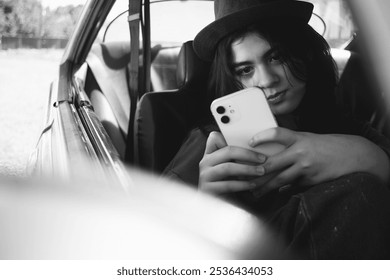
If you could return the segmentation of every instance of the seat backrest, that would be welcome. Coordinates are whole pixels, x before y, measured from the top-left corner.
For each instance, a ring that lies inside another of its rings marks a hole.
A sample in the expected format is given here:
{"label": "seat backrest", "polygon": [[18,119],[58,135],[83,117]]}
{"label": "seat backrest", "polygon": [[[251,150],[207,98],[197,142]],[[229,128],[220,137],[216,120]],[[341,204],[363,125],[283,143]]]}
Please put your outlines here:
{"label": "seat backrest", "polygon": [[374,76],[370,76],[367,70],[359,54],[345,50],[341,50],[336,54],[332,53],[339,68],[340,78],[336,93],[337,102],[343,109],[345,113],[360,121],[369,122],[376,129],[383,134],[388,137],[390,136],[386,123],[387,121],[386,106],[380,93],[380,89],[374,81]]}
{"label": "seat backrest", "polygon": [[161,91],[166,90],[177,89],[178,87],[176,79],[176,75],[178,58],[180,50],[180,47],[169,47],[163,48],[159,45],[157,45],[152,48],[152,61],[150,70],[151,88],[152,91]]}
{"label": "seat backrest", "polygon": [[120,156],[124,159],[128,126],[130,102],[128,82],[128,73],[127,69],[130,58],[130,48],[129,44],[125,42],[119,43],[111,43],[97,44],[93,45],[86,60],[88,67],[88,71],[85,86],[85,90],[94,108],[95,112],[99,118],[111,139]]}
{"label": "seat backrest", "polygon": [[180,147],[187,134],[197,123],[204,115],[208,107],[206,99],[206,87],[209,68],[208,64],[200,60],[193,51],[192,41],[184,43],[180,51],[177,67],[177,82],[180,87],[176,90],[155,91],[145,94],[141,99],[138,105],[135,122],[135,147],[136,162],[139,166],[154,172],[159,173],[163,170],[172,159]]}
{"label": "seat backrest", "polygon": [[[106,42],[108,43],[94,44],[90,51],[86,60],[88,65],[88,69],[85,86],[85,90],[92,104],[97,115],[111,139],[121,158],[124,158],[125,153],[129,116],[130,114],[129,77],[130,46],[129,42]],[[163,48],[159,45],[152,48],[151,77],[151,88],[158,90],[173,89],[178,88],[176,81],[176,71],[177,63],[180,47],[175,47]]]}

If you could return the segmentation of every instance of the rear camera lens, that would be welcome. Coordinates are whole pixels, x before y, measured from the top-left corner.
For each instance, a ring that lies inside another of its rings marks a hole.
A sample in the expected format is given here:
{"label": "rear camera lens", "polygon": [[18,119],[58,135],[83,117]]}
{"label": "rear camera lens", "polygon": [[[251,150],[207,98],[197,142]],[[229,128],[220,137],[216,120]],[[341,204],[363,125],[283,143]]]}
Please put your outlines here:
{"label": "rear camera lens", "polygon": [[228,116],[224,116],[221,118],[221,122],[225,124],[229,123],[230,120]]}
{"label": "rear camera lens", "polygon": [[218,106],[216,110],[217,112],[217,113],[221,114],[225,113],[226,110],[225,109],[223,106],[219,106],[219,108]]}

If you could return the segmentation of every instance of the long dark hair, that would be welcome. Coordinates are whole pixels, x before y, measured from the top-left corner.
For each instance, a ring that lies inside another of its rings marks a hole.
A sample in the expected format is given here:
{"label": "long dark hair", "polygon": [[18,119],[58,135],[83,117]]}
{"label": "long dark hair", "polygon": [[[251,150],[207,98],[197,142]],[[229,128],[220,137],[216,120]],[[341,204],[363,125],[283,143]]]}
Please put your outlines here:
{"label": "long dark hair", "polygon": [[335,90],[338,80],[338,74],[336,65],[331,55],[329,46],[325,39],[310,26],[305,23],[297,21],[284,19],[283,21],[274,21],[260,22],[244,29],[238,30],[221,40],[217,47],[216,53],[212,63],[208,86],[209,96],[212,99],[234,92],[243,88],[243,85],[235,77],[232,65],[233,56],[231,47],[233,42],[242,38],[250,32],[256,32],[267,40],[273,48],[278,49],[283,62],[289,69],[294,77],[298,79],[306,82],[306,93],[299,107],[295,110],[294,114],[299,123],[299,129],[309,131],[322,133],[337,132],[337,128],[340,123],[340,118],[343,118],[341,112],[336,105]]}

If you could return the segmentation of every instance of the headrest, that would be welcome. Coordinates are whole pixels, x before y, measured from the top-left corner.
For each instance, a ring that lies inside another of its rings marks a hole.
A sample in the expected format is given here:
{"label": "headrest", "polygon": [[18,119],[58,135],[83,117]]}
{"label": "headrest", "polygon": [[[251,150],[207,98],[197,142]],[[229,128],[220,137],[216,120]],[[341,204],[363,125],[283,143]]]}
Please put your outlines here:
{"label": "headrest", "polygon": [[113,70],[121,69],[127,66],[130,60],[130,44],[125,42],[117,43],[119,42],[107,42],[109,43],[93,44],[90,54],[94,54],[110,69],[115,69]]}
{"label": "headrest", "polygon": [[210,63],[201,60],[195,53],[193,49],[193,41],[188,41],[183,44],[180,51],[178,61],[176,79],[177,77],[177,84],[179,88],[187,87],[196,88],[205,88],[207,84],[208,75],[209,73]]}

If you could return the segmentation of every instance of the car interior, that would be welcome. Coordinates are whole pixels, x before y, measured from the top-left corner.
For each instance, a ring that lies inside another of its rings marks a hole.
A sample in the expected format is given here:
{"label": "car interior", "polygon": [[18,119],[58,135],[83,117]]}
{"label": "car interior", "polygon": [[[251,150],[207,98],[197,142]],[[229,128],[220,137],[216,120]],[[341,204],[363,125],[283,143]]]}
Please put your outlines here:
{"label": "car interior", "polygon": [[[156,45],[150,49],[151,60],[149,65],[140,65],[141,73],[143,67],[150,67],[150,80],[149,84],[150,90],[139,95],[137,101],[131,100],[129,93],[130,69],[130,45],[128,41],[117,41],[113,42],[98,42],[93,45],[86,60],[88,67],[85,83],[85,90],[96,113],[123,161],[143,168],[157,174],[161,173],[177,152],[188,132],[197,125],[202,116],[208,113],[209,102],[206,93],[209,64],[199,59],[193,50],[192,41],[185,41],[182,46],[164,47]],[[374,87],[369,74],[359,47],[357,35],[350,42],[341,49],[332,49],[332,53],[338,68],[340,75],[336,98],[346,112],[352,114],[360,120],[369,122],[384,135],[390,136],[388,128],[385,103],[381,101],[381,94],[378,89]],[[131,102],[136,102],[136,110],[133,124],[129,125],[130,114],[129,110]],[[125,157],[128,149],[132,150],[132,158]],[[140,74],[139,84],[143,84],[142,78]]]}

